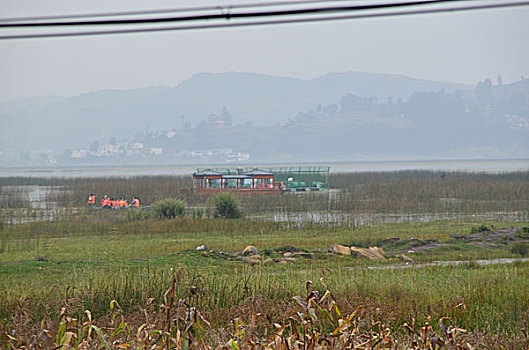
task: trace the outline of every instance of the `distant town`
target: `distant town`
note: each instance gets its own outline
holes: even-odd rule
[[[106,141],[94,140],[87,148],[79,148],[67,149],[61,154],[55,155],[51,153],[39,151],[31,152],[22,152],[19,157],[13,157],[10,162],[18,164],[48,165],[114,162],[118,161],[126,163],[150,163],[171,161],[186,164],[209,163],[224,164],[231,164],[244,163],[250,160],[250,153],[240,150],[228,148],[179,149],[172,146],[170,141],[174,141],[178,134],[178,130],[174,129],[169,131],[136,133],[133,140],[119,140],[115,137],[111,137]],[[225,107],[220,114],[211,114],[195,127],[200,130],[211,129],[221,129],[231,127],[231,116]],[[190,125],[183,125],[183,129],[191,129]],[[0,157],[6,159],[5,155],[0,152]]]
[[[121,143],[110,143],[98,144],[96,149],[72,149],[69,158],[73,159],[108,158],[114,158],[127,157],[134,158],[161,157],[170,155],[184,161],[186,160],[202,162],[203,161],[216,161],[222,163],[229,163],[244,162],[250,159],[250,154],[245,152],[236,152],[229,148],[223,149],[184,150],[175,153],[161,147],[146,147],[144,143],[140,142],[129,143],[128,141]],[[173,132],[168,132],[168,136]]]
[[[168,130],[170,131],[137,133],[132,141],[117,141],[115,137],[111,137],[107,142],[94,141],[88,148],[82,148],[67,150],[63,153],[62,161],[67,163],[103,161],[107,160],[140,161],[148,162],[166,160],[182,163],[215,163],[220,164],[224,163],[228,164],[243,163],[250,159],[250,154],[241,150],[234,150],[230,148],[179,149],[171,146],[171,142],[178,136],[178,130]],[[220,114],[210,114],[207,119],[199,123],[195,128],[202,129],[221,129],[231,127],[231,116],[224,106]],[[183,127],[189,129],[189,124]]]

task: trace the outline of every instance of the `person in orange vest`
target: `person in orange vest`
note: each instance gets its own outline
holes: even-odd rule
[[[134,197],[133,198],[133,199],[131,203],[131,206],[134,208],[138,208],[140,207],[140,203],[138,198]]]
[[[109,198],[105,195],[103,199],[102,200],[102,208],[109,209],[111,208],[111,202]]]
[[[118,202],[119,208],[122,209],[126,209],[128,208],[128,204],[126,200],[123,198],[121,198]]]
[[[92,208],[93,204],[94,206],[96,202],[96,198],[94,194],[92,193],[88,196],[88,200],[87,200],[89,208]]]

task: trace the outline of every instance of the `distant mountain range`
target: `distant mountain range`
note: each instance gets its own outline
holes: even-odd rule
[[[185,123],[194,126],[213,113],[219,113],[224,105],[233,116],[233,125],[251,124],[255,126],[271,126],[285,122],[298,113],[338,102],[343,95],[350,94],[361,97],[375,97],[380,101],[385,101],[389,98],[406,100],[415,92],[441,91],[450,92],[459,91],[463,94],[474,94],[473,86],[449,82],[432,81],[397,75],[355,72],[331,73],[311,80],[251,73],[230,72],[226,73],[199,73],[173,87],[158,87],[124,90],[102,90],[71,97],[46,97],[30,98],[7,102],[0,105],[0,150],[31,150],[40,149],[56,151],[67,148],[88,147],[93,140],[114,136],[131,138],[137,132],[147,130],[156,131],[178,129]]]

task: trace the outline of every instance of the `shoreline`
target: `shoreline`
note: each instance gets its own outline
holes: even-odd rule
[[[347,161],[283,163],[262,163],[258,162],[250,164],[180,164],[112,165],[80,165],[70,166],[16,167],[0,168],[0,177],[46,177],[50,178],[57,177],[67,178],[88,177],[119,177],[169,175],[189,175],[198,168],[210,167],[214,168],[223,167],[252,166],[258,167],[283,166],[302,166],[323,165],[331,167],[331,173],[378,172],[413,170],[423,170],[456,172],[460,171],[467,172],[478,172],[493,173],[529,171],[529,159],[438,159],[426,160],[422,159],[400,160],[361,160]]]

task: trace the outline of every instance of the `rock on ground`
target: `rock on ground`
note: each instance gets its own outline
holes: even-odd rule
[[[344,255],[351,255],[351,250],[349,247],[341,245],[335,244],[330,248],[330,252],[332,253]]]
[[[250,256],[245,258],[245,261],[250,265],[254,265],[260,263],[261,263],[262,259],[260,255],[252,255]]]
[[[400,254],[402,255],[399,255],[399,257],[402,261],[406,262],[410,262],[411,263],[416,262],[413,259],[408,256],[404,254]]]
[[[377,260],[386,261],[385,254],[385,253],[382,248],[378,247],[361,248],[359,247],[350,247],[351,252],[354,253],[358,254],[364,257],[366,257],[372,260]]]
[[[243,251],[243,255],[254,255],[258,254],[258,251],[256,247],[252,245],[248,245],[250,246],[245,247]]]
[[[349,255],[353,254],[371,259],[372,260],[379,260],[386,261],[385,254],[382,248],[378,247],[363,248],[351,246],[351,247],[335,244],[330,248],[330,252],[332,253],[344,255]]]

